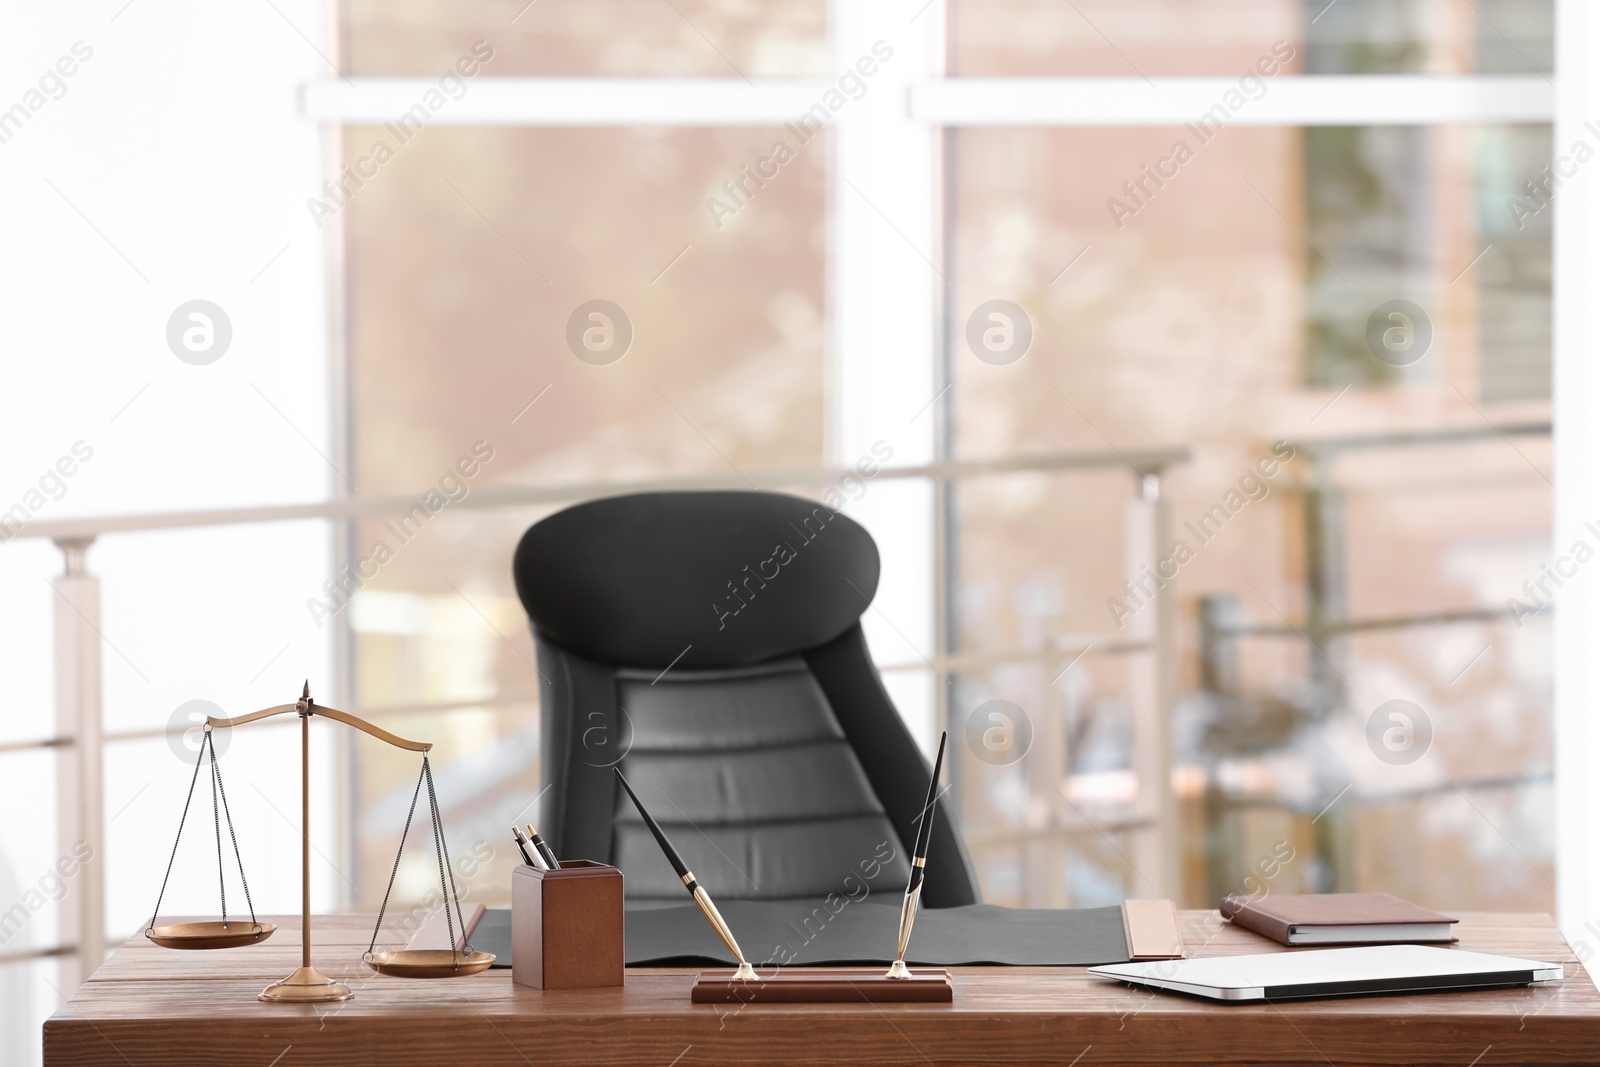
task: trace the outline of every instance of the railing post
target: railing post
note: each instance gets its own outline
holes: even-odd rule
[[[1238,597],[1230,593],[1219,593],[1200,597],[1198,603],[1200,687],[1203,691],[1222,697],[1237,697],[1241,695],[1241,674],[1238,627],[1242,619]]]
[[[1197,612],[1200,690],[1210,698],[1218,723],[1230,730],[1238,729],[1242,691],[1239,631],[1243,618],[1238,597],[1231,593],[1215,593],[1198,598]],[[1210,903],[1239,888],[1238,843],[1226,793],[1218,784],[1216,774],[1208,773],[1202,802],[1205,833],[1200,837],[1204,868],[1204,900]]]
[[[52,583],[55,593],[54,622],[56,733],[65,742],[57,749],[57,852],[62,861],[75,860],[78,867],[59,909],[59,942],[76,950],[60,959],[60,993],[69,997],[101,965],[105,957],[102,752],[102,696],[99,580],[87,573],[86,556],[93,537],[56,541],[64,556],[64,571]]]
[[[1131,580],[1153,591],[1148,610],[1139,612],[1132,621],[1136,634],[1150,640],[1152,667],[1148,685],[1133,687],[1142,697],[1135,702],[1134,766],[1138,785],[1138,811],[1148,828],[1140,831],[1135,851],[1138,867],[1132,896],[1162,895],[1181,902],[1182,890],[1178,808],[1172,790],[1173,752],[1172,720],[1177,688],[1176,635],[1171,586],[1175,571],[1161,572],[1161,560],[1172,544],[1168,503],[1162,493],[1159,471],[1141,473],[1136,482],[1137,497],[1129,505],[1127,565]]]
[[[1339,664],[1343,663],[1346,641],[1330,628],[1347,621],[1348,609],[1344,494],[1334,479],[1333,466],[1337,456],[1326,451],[1309,449],[1310,469],[1304,496],[1307,631],[1314,650],[1309,659],[1309,673],[1315,717],[1325,719],[1348,698]]]

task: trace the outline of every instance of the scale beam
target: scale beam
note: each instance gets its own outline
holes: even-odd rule
[[[298,711],[298,704],[286,704],[230,718],[222,719],[206,716],[206,726],[215,728],[222,727],[233,727],[280,714]]]
[[[425,753],[431,750],[432,744],[405,739],[357,717],[339,710],[311,703],[307,714],[326,717],[353,727],[401,749]],[[214,728],[234,727],[281,714],[298,713],[301,709],[301,703],[278,706],[226,719],[207,717],[206,726]]]
[[[330,718],[356,728],[394,746],[411,751],[426,753],[432,749],[432,743],[418,742],[405,739],[347,713],[322,706],[315,706],[313,713]]]

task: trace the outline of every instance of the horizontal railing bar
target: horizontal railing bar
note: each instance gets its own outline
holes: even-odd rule
[[[998,665],[1033,662],[1057,662],[1078,655],[1118,655],[1152,651],[1156,646],[1149,640],[1110,640],[1100,643],[1079,640],[1040,650],[964,654],[875,665],[882,674],[932,669],[938,672],[972,671]],[[1268,637],[1320,635],[1475,621],[1495,621],[1511,617],[1506,609],[1479,609],[1363,620],[1317,628],[1308,624],[1299,628],[1272,625],[1217,627],[1217,633],[1239,637]],[[468,699],[358,708],[361,715],[375,717],[449,713],[481,707],[494,708],[538,703],[537,693],[512,693]],[[0,744],[0,754],[74,745],[72,738],[54,738]],[[156,739],[167,736],[166,728],[107,732],[102,736],[105,743]]]
[[[1498,426],[1492,425],[1454,429],[1406,431],[1355,436],[1299,439],[1287,442],[1297,450],[1313,452],[1330,452],[1403,447],[1419,447],[1482,439],[1494,439],[1510,436],[1546,436],[1553,433],[1553,425],[1548,420]]]
[[[76,946],[61,945],[53,947],[4,953],[0,953],[0,966],[20,963],[36,960],[71,955],[78,951]]]
[[[1138,830],[1154,827],[1157,821],[1152,817],[1136,815],[1122,818],[1113,817],[1102,820],[1080,819],[1048,826],[995,834],[963,833],[963,840],[970,847],[1002,847],[1034,843],[1062,836],[1089,833],[1107,833]]]
[[[1059,661],[1079,654],[1112,655],[1148,651],[1155,647],[1151,641],[1125,640],[1100,643],[1076,643],[1044,650],[964,655],[877,665],[879,672],[900,672],[933,669],[943,671],[973,670],[988,666],[1011,663]],[[521,694],[503,694],[479,698],[357,708],[359,714],[369,717],[380,717],[461,712],[481,707],[494,708],[538,703],[537,693]],[[108,732],[102,736],[106,743],[156,739],[167,736],[165,728]],[[0,752],[57,746],[70,746],[73,742],[69,737],[42,741],[26,742],[0,748]],[[298,720],[286,719],[276,725],[291,724]]]
[[[59,738],[52,738],[0,744],[0,754],[58,747],[70,747],[74,743],[71,738]]]
[[[972,670],[995,665],[1026,662],[1044,662],[1057,661],[1081,653],[1086,655],[1092,653],[1106,655],[1149,651],[1155,649],[1155,642],[1146,640],[1107,641],[1100,644],[1089,643],[1068,645],[1040,650],[994,653],[958,654],[939,658],[875,665],[880,673],[934,669],[940,671]]]
[[[1514,617],[1510,610],[1503,608],[1467,609],[1374,618],[1322,624],[1304,623],[1297,627],[1272,624],[1234,626],[1220,625],[1213,627],[1213,632],[1229,636],[1335,636],[1344,634],[1423,626],[1446,625],[1478,621],[1501,621]],[[1548,612],[1536,609],[1523,614],[1543,616]]]
[[[966,833],[964,838],[969,847],[1001,847],[1045,841],[1055,837],[1093,832],[1110,832],[1140,829],[1154,824],[1154,820],[1146,816],[1135,815],[1100,819],[1072,819],[1046,826],[990,834]],[[1371,806],[1450,792],[1456,789],[1478,791],[1506,789],[1552,781],[1549,771],[1531,774],[1439,783],[1410,789],[1374,794],[1351,794],[1348,801],[1361,806]],[[1224,796],[1225,803],[1232,809],[1269,810],[1309,816],[1317,815],[1324,809],[1290,804],[1273,797],[1249,797],[1237,799]]]
[[[930,661],[922,660],[876,665],[879,672],[902,672],[915,670],[963,671],[1010,663],[1059,661],[1079,654],[1112,655],[1149,651],[1154,648],[1153,642],[1141,640],[1122,640],[1099,643],[1072,643],[1051,649],[942,657]],[[367,717],[379,717],[450,713],[482,708],[496,708],[538,703],[537,693],[513,693],[457,700],[357,708],[360,714]],[[169,733],[167,729],[150,729],[106,732],[102,739],[106,744],[163,738]],[[70,737],[0,744],[0,754],[55,747],[70,747],[75,743]],[[280,723],[268,723],[264,725],[291,725],[299,720],[285,719]]]
[[[452,510],[498,508],[579,501],[634,492],[731,489],[772,489],[837,483],[848,477],[866,481],[908,479],[959,480],[1003,474],[1088,470],[1132,466],[1136,475],[1158,474],[1167,466],[1188,461],[1193,453],[1184,446],[1130,451],[1062,452],[879,469],[870,479],[850,468],[823,467],[723,475],[699,475],[612,482],[592,482],[550,486],[486,486],[449,505]],[[106,533],[320,519],[358,519],[405,514],[436,488],[407,494],[285,505],[91,517],[25,524],[14,536],[44,538],[60,542],[89,540]]]
[[[1461,781],[1446,781],[1405,789],[1367,794],[1353,793],[1338,802],[1342,805],[1347,802],[1367,806],[1417,799],[1459,790],[1501,790],[1554,781],[1551,770],[1524,774],[1492,777]],[[1221,794],[1220,799],[1231,809],[1278,810],[1307,815],[1317,815],[1327,807],[1305,807],[1289,804],[1270,796],[1257,796]]]

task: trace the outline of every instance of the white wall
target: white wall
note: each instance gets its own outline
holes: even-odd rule
[[[319,452],[330,454],[325,234],[312,224],[303,204],[322,179],[322,134],[297,114],[297,86],[326,72],[322,5],[314,0],[245,4],[176,0],[108,0],[81,4],[9,4],[0,19],[0,123],[0,137],[0,200],[6,207],[0,266],[0,512],[27,501],[46,471],[78,441],[93,453],[60,488],[50,481],[33,519],[326,499],[333,474]],[[330,637],[307,624],[303,603],[329,570],[330,532],[324,523],[104,538],[89,554],[89,569],[103,579],[105,716],[108,730],[163,728],[178,704],[199,697],[235,712],[292,699],[305,675],[332,691]],[[127,935],[153,907],[189,773],[160,740],[108,746],[105,802],[109,831],[108,934]],[[60,556],[49,544],[15,538],[0,547],[0,671],[8,692],[0,743],[54,733],[49,576],[60,572]],[[242,843],[258,910],[298,910],[298,865],[274,859],[295,854],[293,830],[271,808],[298,815],[298,775],[290,731],[263,729],[258,737],[239,736],[224,761],[236,820],[258,840]],[[53,968],[0,967],[0,1003],[17,1005],[28,1026],[0,1026],[0,1063],[30,1063],[39,1057],[38,1022],[55,1007]],[[181,362],[167,346],[167,320],[178,304],[198,298],[219,304],[232,322],[232,345],[209,366]],[[56,858],[54,818],[48,803],[0,820],[0,859],[24,889]],[[0,753],[0,777],[53,798],[49,760]],[[42,913],[2,952],[51,942],[55,917]],[[166,907],[215,908],[214,868],[210,890],[181,888]],[[338,875],[322,869],[316,891],[326,907]],[[188,839],[199,860],[207,840]],[[330,821],[323,850],[334,855]]]

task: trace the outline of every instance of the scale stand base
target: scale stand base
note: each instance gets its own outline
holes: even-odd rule
[[[271,1002],[306,1003],[338,1002],[351,999],[354,995],[348,987],[324,975],[313,966],[302,966],[285,979],[266,988],[258,996],[259,1000]]]

